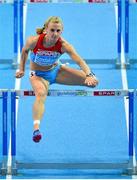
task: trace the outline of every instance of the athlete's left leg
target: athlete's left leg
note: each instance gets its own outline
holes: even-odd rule
[[[40,77],[39,77],[35,75],[34,75],[30,77],[30,81],[32,86],[35,93],[35,101],[33,105],[33,114],[34,124],[33,122],[34,126],[33,139],[34,142],[39,142],[41,140],[42,136],[39,129],[40,123],[41,120],[45,109],[44,104],[45,106],[45,101],[47,96],[48,90],[49,82]]]
[[[61,67],[56,78],[56,82],[60,84],[71,85],[77,85],[88,86],[85,83],[86,78],[86,74],[81,70],[76,70],[78,69],[71,68],[67,66],[61,66]],[[94,77],[93,76],[93,81],[92,85],[89,86],[94,87],[98,84],[98,80]]]

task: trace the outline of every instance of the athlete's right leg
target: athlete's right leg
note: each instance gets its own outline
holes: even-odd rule
[[[43,116],[44,111],[45,109],[44,104],[47,96],[49,84],[49,82],[40,77],[39,77],[35,75],[34,75],[30,77],[30,81],[33,89],[35,93],[35,101],[33,105],[33,112],[34,128],[34,133],[36,133],[36,137],[38,137],[38,139],[34,140],[34,138],[32,139],[36,142],[38,142],[41,138],[41,136],[39,136],[39,132],[40,122]]]

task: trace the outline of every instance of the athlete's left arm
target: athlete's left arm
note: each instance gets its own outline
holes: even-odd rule
[[[73,46],[66,42],[65,42],[62,44],[63,48],[64,52],[65,52],[78,64],[85,73],[87,75],[89,75],[91,72],[91,70],[87,64],[79,55],[76,51]]]

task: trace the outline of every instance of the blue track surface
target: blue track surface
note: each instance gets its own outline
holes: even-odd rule
[[[48,97],[46,103],[46,111],[41,124],[41,131],[43,135],[43,139],[39,144],[35,144],[32,140],[32,105],[35,97],[28,97],[19,99],[19,105],[17,123],[17,160],[20,162],[124,162],[128,160],[128,142],[126,122],[124,102],[124,98],[108,97]],[[63,37],[69,41],[77,50],[82,57],[86,59],[113,59],[117,58],[117,33],[115,11],[113,4],[68,4],[29,4],[27,12],[26,30],[25,39],[29,36],[35,34],[35,29],[42,26],[48,16],[54,15],[61,16],[64,22],[64,30]],[[13,178],[32,178],[64,178],[68,177],[75,178],[110,178],[110,176],[103,175],[111,171],[103,171],[101,176],[95,176],[99,171],[77,170],[78,171],[70,170],[51,170],[46,171],[38,170],[19,170],[20,176]],[[0,45],[0,59],[12,59],[13,55],[13,33],[11,17],[12,17],[12,5],[0,5],[0,21],[5,16],[7,20],[0,29],[1,35],[0,40],[4,43]],[[99,86],[95,89],[123,89],[121,70],[115,69],[114,65],[106,64],[92,64],[91,62],[90,66],[100,80]],[[10,68],[10,65],[2,64],[0,68],[1,75],[0,78],[0,88],[6,88],[10,89],[15,88],[15,79],[14,77],[15,71]],[[127,73],[128,88],[137,88],[137,68],[135,64]],[[134,37],[137,35],[137,29],[131,25],[134,33],[130,37],[131,47],[131,57],[137,58],[137,54]],[[21,79],[21,89],[31,89],[28,76],[29,69],[27,64],[25,76]],[[49,88],[54,89],[83,89],[87,90],[90,88],[77,86],[67,86],[54,84]],[[134,16],[137,16],[136,5],[131,9],[133,9],[131,18],[136,21]],[[117,171],[113,171],[113,178],[124,178],[117,175]],[[70,64],[73,68],[78,68],[76,65]],[[68,59],[69,57],[65,55],[62,59]],[[2,129],[0,122],[0,133]],[[2,145],[0,140],[0,150]],[[7,30],[5,34],[5,25]],[[8,43],[3,40],[7,39]],[[0,159],[2,158],[0,152]]]
[[[13,54],[14,56],[13,51],[14,53],[13,48],[13,41],[14,43],[13,34],[13,5],[9,4],[4,4],[0,3],[0,22],[2,22],[0,29],[1,34],[0,39],[0,59],[13,59]]]

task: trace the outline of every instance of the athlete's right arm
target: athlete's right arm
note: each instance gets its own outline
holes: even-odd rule
[[[16,72],[16,78],[22,78],[20,77],[24,76],[25,69],[25,65],[27,60],[29,51],[33,49],[34,49],[35,45],[36,47],[37,37],[36,36],[32,36],[28,38],[25,45],[22,49],[21,57],[20,62],[19,70],[20,71]]]

